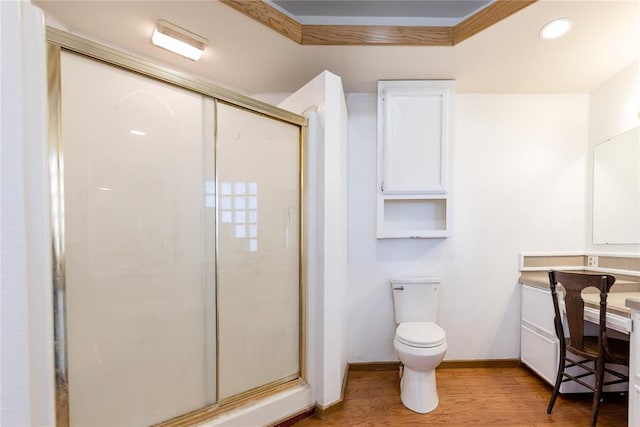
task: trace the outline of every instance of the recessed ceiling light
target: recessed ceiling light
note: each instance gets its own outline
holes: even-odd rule
[[[205,38],[190,32],[182,28],[163,20],[158,21],[152,36],[152,43],[155,45],[171,51],[194,61],[199,60],[208,42]]]
[[[567,33],[572,27],[572,21],[567,18],[560,18],[551,21],[544,25],[539,32],[539,36],[543,39],[548,40],[555,39],[561,37]]]

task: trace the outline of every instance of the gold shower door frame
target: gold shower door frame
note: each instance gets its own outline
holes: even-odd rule
[[[305,177],[305,150],[307,143],[307,119],[301,116],[176,71],[135,57],[53,28],[47,27],[48,91],[48,117],[49,165],[53,272],[54,320],[56,426],[69,426],[68,370],[66,324],[65,235],[64,194],[63,175],[64,171],[61,132],[61,51],[68,51],[154,79],[213,99],[215,106],[220,102],[299,127],[299,191],[298,195],[299,253],[298,263],[299,285],[299,371],[297,375],[281,379],[221,400],[213,404],[163,422],[158,425],[169,426],[190,425],[210,419],[249,400],[270,395],[306,382],[306,263],[305,208],[306,204]],[[219,204],[216,200],[216,230]],[[218,246],[218,236],[216,231],[216,251]],[[220,367],[216,356],[216,371]],[[214,385],[219,391],[219,384]]]

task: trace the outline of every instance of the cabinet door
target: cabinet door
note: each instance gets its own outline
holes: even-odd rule
[[[446,189],[446,178],[447,146],[450,109],[450,101],[453,82],[445,81],[380,81],[379,86],[379,134],[382,144],[382,192],[389,194],[444,193]]]

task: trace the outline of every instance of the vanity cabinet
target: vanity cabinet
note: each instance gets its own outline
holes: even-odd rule
[[[554,329],[554,310],[550,290],[523,285],[522,290],[521,340],[521,361],[549,383],[554,385],[557,372],[559,353],[559,344]]]
[[[378,81],[378,174],[377,203],[377,238],[438,238],[449,237],[451,232],[451,216],[450,153],[453,119],[453,98],[455,91],[455,82],[450,80],[441,81],[431,80],[427,81]]]
[[[554,309],[550,289],[531,286],[522,285],[521,343],[521,361],[551,385],[555,384],[560,353],[559,341],[555,334],[554,319]],[[573,381],[562,383],[560,393],[590,393],[590,390]],[[623,383],[604,387],[604,391],[625,391],[628,385]],[[585,332],[591,335],[597,335],[597,325],[586,321],[585,326]],[[584,372],[581,368],[573,367],[566,371],[574,375]],[[593,384],[594,376],[583,378],[586,383]],[[566,331],[567,329],[566,320],[563,314],[563,324]],[[560,308],[563,313],[563,303],[560,302]],[[607,374],[605,380],[613,379]],[[559,295],[561,301],[563,296]]]

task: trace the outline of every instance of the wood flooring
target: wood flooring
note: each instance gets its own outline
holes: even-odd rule
[[[343,406],[322,420],[311,417],[296,423],[295,427],[322,426],[415,426],[421,425],[438,426],[563,426],[589,426],[591,410],[591,395],[560,395],[550,416],[545,412],[553,388],[525,367],[509,368],[439,368],[436,373],[440,404],[434,411],[428,414],[417,414],[405,408],[400,401],[398,371],[350,371]],[[597,426],[627,426],[627,396],[619,394],[606,394],[600,408]]]

